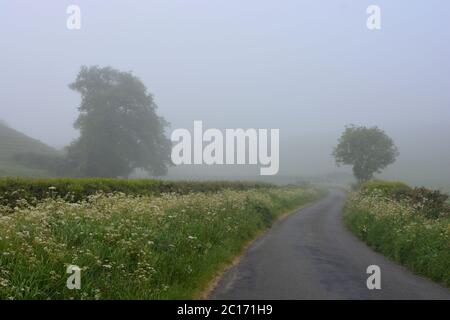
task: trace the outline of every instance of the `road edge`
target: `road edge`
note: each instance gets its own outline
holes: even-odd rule
[[[259,232],[243,246],[242,250],[236,255],[230,263],[226,263],[218,270],[216,274],[210,282],[206,285],[204,289],[194,296],[194,300],[208,300],[214,290],[223,278],[226,273],[231,269],[237,265],[253,243],[266,234],[271,229],[277,224],[293,214],[299,211],[314,205],[321,201],[323,199],[329,194],[329,190],[326,190],[319,198],[308,203],[299,206],[286,212],[279,215],[272,223],[268,228],[264,229]]]

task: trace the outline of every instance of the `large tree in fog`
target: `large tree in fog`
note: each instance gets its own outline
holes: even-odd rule
[[[339,140],[338,144],[334,149],[333,154],[337,164],[352,165],[354,175],[359,183],[372,179],[375,173],[380,173],[382,169],[395,162],[398,155],[398,150],[393,141],[384,131],[376,127],[369,128],[362,126],[357,126],[351,125],[346,128]]]
[[[154,175],[162,175],[166,173],[170,160],[170,152],[171,144],[165,135],[165,128],[168,124],[164,119],[156,114],[157,107],[152,97],[140,79],[127,72],[121,72],[112,68],[88,67],[83,66],[75,80],[69,87],[73,90],[81,94],[81,104],[79,108],[80,113],[74,125],[80,132],[80,137],[68,147],[68,160],[79,175],[85,176],[106,177],[128,176],[134,169],[139,168],[143,169]]]

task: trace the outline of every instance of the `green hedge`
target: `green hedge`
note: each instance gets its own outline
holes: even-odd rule
[[[360,193],[367,196],[374,195],[385,197],[397,201],[406,201],[411,205],[420,209],[421,214],[429,218],[438,218],[441,216],[450,216],[450,207],[447,201],[449,197],[448,195],[438,190],[434,190],[423,187],[416,187],[412,188],[402,182],[390,181],[372,180],[361,185]]]
[[[90,195],[100,192],[108,193],[117,192],[133,195],[158,195],[162,193],[170,193],[185,194],[193,192],[215,192],[226,189],[241,190],[264,188],[274,186],[271,184],[256,182],[230,181],[167,181],[152,179],[133,180],[117,179],[91,178],[76,179],[72,178],[40,179],[16,178],[0,178],[0,205],[7,206],[17,206],[24,202],[34,204],[39,201],[46,198],[59,197],[71,202],[77,202],[86,198]]]
[[[371,181],[366,182],[361,185],[361,192],[366,193],[372,193],[376,191],[380,193],[385,196],[395,196],[396,194],[408,192],[411,188],[406,184],[402,182],[396,181],[371,180]]]

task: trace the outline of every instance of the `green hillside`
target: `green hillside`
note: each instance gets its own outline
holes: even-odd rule
[[[22,153],[54,154],[58,154],[58,151],[37,140],[27,136],[11,128],[0,122],[0,176],[48,176],[49,174],[43,170],[39,170],[26,167],[17,163],[13,158],[15,154]]]

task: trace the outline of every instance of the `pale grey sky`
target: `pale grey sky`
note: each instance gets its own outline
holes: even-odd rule
[[[191,127],[193,120],[202,120],[207,127],[228,128],[245,127],[281,128],[282,139],[307,139],[320,141],[303,156],[305,161],[315,163],[321,156],[324,163],[331,163],[328,148],[345,125],[351,123],[380,126],[405,146],[407,153],[417,147],[408,144],[415,132],[420,131],[428,135],[427,141],[443,141],[442,149],[450,149],[443,136],[450,132],[450,27],[450,1],[330,0],[326,1],[274,0],[194,0],[124,1],[98,0],[46,1],[0,0],[0,60],[2,64],[0,75],[0,116],[14,128],[54,146],[62,147],[78,136],[72,125],[76,117],[79,97],[66,86],[74,79],[81,65],[109,65],[120,70],[130,70],[140,77],[155,97],[160,113],[172,124],[172,128]],[[366,9],[371,3],[381,6],[382,30],[372,32],[366,28]],[[67,30],[66,25],[66,7],[70,4],[79,5],[82,13],[81,30]]]

